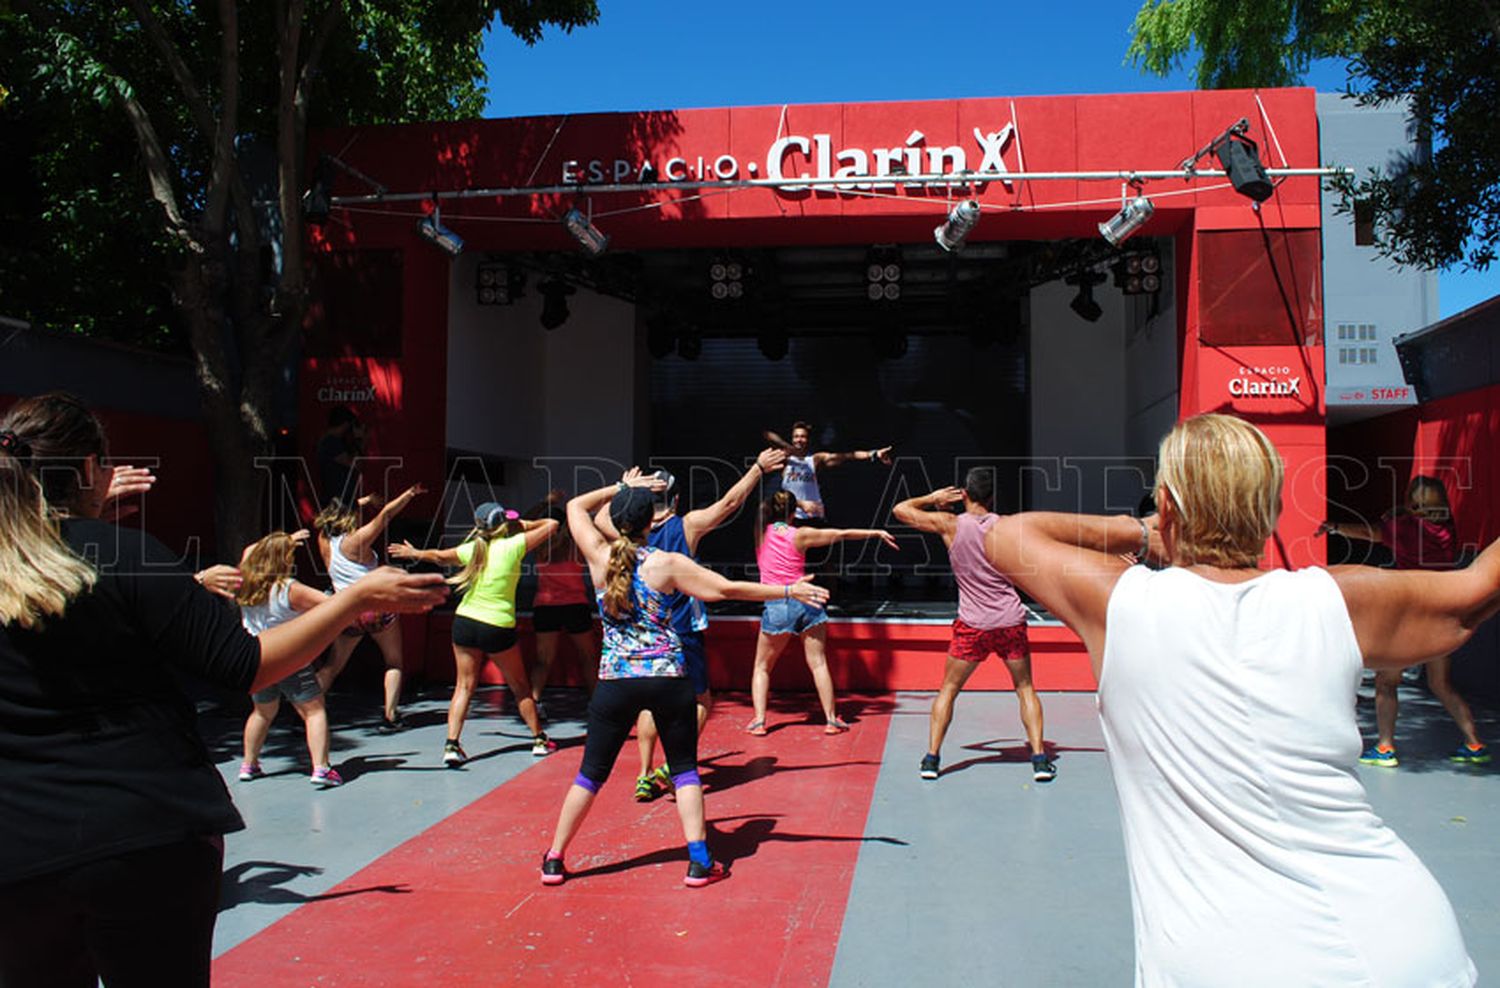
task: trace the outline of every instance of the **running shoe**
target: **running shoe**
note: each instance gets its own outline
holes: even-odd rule
[[[940,773],[940,756],[930,753],[923,756],[920,765],[920,778],[927,780],[933,780],[937,779]]]
[[[1359,762],[1363,764],[1387,767],[1395,767],[1399,764],[1396,753],[1395,748],[1386,748],[1378,744],[1371,746],[1360,755]]]
[[[546,706],[544,702],[540,700],[535,700],[536,715],[539,721],[546,723],[549,719]]]
[[[657,767],[649,776],[653,784],[664,793],[672,792],[675,788],[672,778],[668,771],[666,763]]]
[[[658,796],[659,792],[653,781],[652,776],[648,775],[638,777],[634,792],[634,799],[638,802],[650,802]]]
[[[375,729],[378,734],[385,735],[389,735],[401,732],[407,727],[403,717],[398,713],[394,719],[388,719],[383,717]]]
[[[266,774],[258,762],[252,763],[242,763],[239,769],[238,777],[239,781],[251,781],[262,777]]]
[[[459,767],[467,761],[467,756],[459,741],[452,739],[445,741],[442,758],[444,764],[449,767]]]
[[[544,852],[541,868],[541,882],[545,885],[553,886],[562,884],[566,879],[566,874],[563,859],[559,857],[551,857],[549,852]]]
[[[1048,782],[1054,779],[1057,773],[1055,763],[1045,754],[1031,756],[1034,782]]]
[[[1478,748],[1473,748],[1466,744],[1461,744],[1449,757],[1450,761],[1472,764],[1487,764],[1492,760],[1487,746],[1481,744]]]
[[[544,732],[535,736],[533,740],[532,753],[534,757],[543,757],[557,750],[557,743],[549,738]]]
[[[317,767],[309,778],[310,783],[325,789],[337,787],[343,784],[343,780],[337,771],[331,767]]]
[[[706,886],[723,880],[729,877],[729,873],[720,862],[715,861],[706,866],[690,860],[684,882],[687,887],[697,888]]]

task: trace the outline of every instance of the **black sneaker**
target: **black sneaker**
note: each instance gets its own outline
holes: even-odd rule
[[[390,735],[404,731],[407,725],[399,712],[394,719],[388,719],[383,717],[375,729],[377,734]]]
[[[552,886],[562,884],[566,878],[563,859],[559,857],[549,857],[550,852],[544,852],[541,870],[541,884]]]
[[[920,765],[920,778],[927,780],[933,780],[937,779],[940,773],[940,756],[930,753],[923,756]]]
[[[702,865],[695,861],[690,860],[684,882],[686,886],[694,888],[703,887],[723,880],[729,877],[729,873],[722,863],[715,861],[706,866]]]
[[[1031,756],[1034,780],[1038,782],[1048,782],[1054,779],[1057,773],[1055,763],[1045,754]]]
[[[444,764],[449,767],[459,767],[467,761],[467,755],[457,740],[450,739],[445,742],[442,759]]]

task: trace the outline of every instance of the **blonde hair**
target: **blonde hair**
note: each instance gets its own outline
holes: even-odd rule
[[[1267,540],[1274,532],[1281,505],[1284,470],[1282,459],[1262,430],[1238,418],[1220,414],[1202,414],[1178,423],[1160,444],[1157,480],[1158,489],[1164,489],[1177,510],[1176,553],[1188,564],[1199,563],[1227,567],[1256,567]]]
[[[235,595],[236,602],[242,606],[256,606],[266,603],[275,589],[292,578],[295,570],[296,544],[288,534],[279,531],[268,534],[247,549],[240,567],[243,582]]]
[[[616,620],[625,620],[634,613],[633,577],[637,566],[637,550],[645,542],[645,533],[622,534],[611,544],[605,579],[605,588],[602,597],[602,605],[606,613]]]
[[[465,542],[472,542],[473,548],[469,562],[456,574],[448,578],[447,582],[452,585],[461,593],[465,591],[480,578],[486,567],[490,542],[494,540],[511,537],[522,530],[517,522],[506,519],[493,528],[485,529],[476,526],[466,537]]]
[[[77,399],[61,392],[20,400],[0,420],[0,432],[8,433],[4,451],[0,451],[0,626],[14,625],[27,630],[39,630],[47,619],[61,617],[72,600],[93,587],[98,575],[92,566],[73,552],[61,536],[56,515],[72,508],[80,494],[81,465],[90,455],[103,459],[108,450],[100,421]],[[45,488],[33,467],[37,464],[78,468],[49,470]]]
[[[359,527],[359,515],[357,505],[347,504],[338,498],[334,498],[314,517],[313,526],[327,538],[350,534]]]

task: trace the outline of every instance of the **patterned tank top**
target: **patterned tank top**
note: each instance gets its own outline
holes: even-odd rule
[[[599,673],[600,680],[635,678],[679,678],[685,676],[681,643],[672,625],[669,595],[650,588],[640,576],[640,567],[655,549],[641,546],[637,551],[637,565],[632,577],[632,596],[633,610],[622,618],[612,617],[604,605],[604,592],[596,589],[603,629],[603,637]]]

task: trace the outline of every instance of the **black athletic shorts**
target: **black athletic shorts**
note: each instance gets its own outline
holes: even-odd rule
[[[499,627],[465,617],[456,615],[452,629],[452,640],[454,644],[461,647],[478,649],[488,654],[494,654],[506,651],[515,646],[518,640],[518,635],[515,627]]]
[[[590,605],[583,603],[562,605],[545,605],[534,607],[532,616],[533,630],[538,633],[543,633],[563,631],[573,635],[592,631],[594,610]]]

